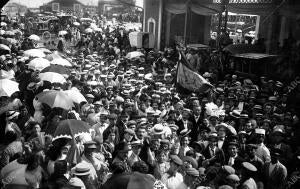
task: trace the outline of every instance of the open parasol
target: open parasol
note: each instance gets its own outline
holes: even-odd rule
[[[5,35],[12,36],[16,35],[15,34],[15,32],[13,31],[5,31]]]
[[[85,28],[85,33],[92,33],[93,31],[93,29],[91,28],[87,28],[86,30]]]
[[[70,72],[70,70],[63,66],[59,65],[54,65],[53,63],[51,66],[49,62],[49,66],[45,68],[41,71],[41,73],[52,72],[64,75],[68,75]]]
[[[70,67],[73,65],[67,60],[62,58],[58,58],[56,59],[55,59],[50,62],[51,64],[65,66]]]
[[[126,58],[130,59],[137,58],[143,56],[144,56],[144,54],[138,51],[132,51],[134,52],[129,52],[126,56]]]
[[[19,84],[17,82],[7,79],[0,79],[0,96],[6,96],[10,97],[12,94],[18,91],[19,91]]]
[[[50,60],[48,61],[53,61],[54,59],[58,59],[63,58],[58,54],[57,54],[51,53],[53,54],[48,54],[46,57],[46,59]]]
[[[70,89],[72,90],[67,90],[62,92],[66,93],[73,102],[79,104],[82,102],[87,102],[87,101],[83,95],[82,95],[78,89]]]
[[[73,102],[69,97],[68,95],[61,91],[57,91],[51,90],[50,91],[46,91],[39,93],[36,97],[38,101],[44,103],[48,105],[52,108],[54,108],[56,107],[68,110],[72,108],[74,106]]]
[[[15,44],[19,42],[15,39],[13,38],[6,38],[6,40],[12,44]]]
[[[24,55],[28,57],[40,57],[42,58],[46,56],[44,52],[42,50],[38,49],[31,49],[24,51]]]
[[[60,121],[54,133],[53,140],[55,140],[59,138],[67,138],[74,139],[78,136],[87,133],[89,133],[89,129],[90,127],[87,123],[80,120],[70,119]]]
[[[49,49],[45,48],[41,47],[43,48],[40,48],[38,49],[42,51],[46,54],[52,54],[52,53]]]
[[[62,84],[66,83],[66,80],[63,75],[59,74],[60,73],[50,72],[44,72],[46,73],[41,73],[39,74],[39,78],[44,81],[48,81],[52,83],[58,83]]]
[[[0,26],[7,26],[7,23],[6,22],[2,22],[1,21]]]
[[[11,75],[6,71],[1,69],[0,72],[0,79],[11,79],[15,77]]]
[[[50,62],[47,59],[43,58],[36,58],[32,60],[31,60],[28,65],[28,69],[29,68],[33,70],[38,70],[40,71],[49,66],[50,66]]]
[[[29,39],[36,41],[39,41],[40,39],[40,37],[34,34],[33,34],[29,36]]]
[[[0,44],[0,50],[8,51],[12,51],[11,50],[8,46],[4,44]]]

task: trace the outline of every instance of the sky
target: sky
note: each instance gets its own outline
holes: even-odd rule
[[[52,1],[50,0],[11,0],[8,2],[14,2],[19,3],[25,5],[30,8],[37,8],[45,3]],[[77,0],[85,4],[97,5],[98,0]],[[143,0],[136,0],[136,5],[141,6],[142,8],[143,4]]]

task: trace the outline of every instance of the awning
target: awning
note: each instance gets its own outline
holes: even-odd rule
[[[273,55],[261,53],[245,53],[241,54],[237,54],[233,56],[236,57],[249,59],[253,59],[256,60],[266,58],[272,57],[276,57],[278,55]]]
[[[182,1],[175,3],[171,1],[165,3],[165,10],[173,14],[185,14],[187,9],[187,5],[189,5],[191,11],[197,14],[204,15],[210,15],[215,14],[221,11],[222,10],[222,6],[221,4],[213,3],[205,3],[191,0],[189,4],[186,3],[189,1]],[[271,13],[276,7],[276,5],[271,3],[232,3],[228,5],[228,11],[230,12],[242,14],[261,15],[267,15]]]

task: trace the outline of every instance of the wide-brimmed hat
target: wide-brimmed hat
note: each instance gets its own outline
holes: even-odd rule
[[[214,133],[210,133],[208,137],[208,140],[211,141],[212,140],[216,141],[218,138],[218,137],[217,133],[213,132]]]
[[[72,177],[69,181],[69,185],[74,186],[74,187],[82,189],[85,188],[85,185],[81,179],[76,177]]]
[[[165,133],[164,126],[161,124],[155,124],[152,131],[153,134],[156,135],[164,134]]]
[[[188,136],[191,131],[192,130],[186,129],[182,129],[184,130],[180,131],[179,137],[183,138],[184,137]]]
[[[187,162],[191,164],[193,168],[198,168],[198,164],[196,160],[197,159],[195,159],[192,157],[188,156],[184,156],[182,159],[183,162]]]
[[[90,170],[89,166],[85,163],[79,163],[75,166],[74,173],[72,174],[79,176],[89,175],[90,174]]]
[[[231,114],[229,115],[235,118],[240,118],[240,112],[238,110],[234,110],[228,114]]]
[[[284,136],[284,133],[283,129],[277,127],[276,129],[276,126],[275,126],[272,132],[272,134],[278,134],[282,136]]]
[[[183,165],[183,161],[176,155],[170,155],[170,157],[171,161],[180,166]]]
[[[84,148],[87,149],[96,149],[97,148],[96,143],[97,142],[92,141],[88,141],[84,143]]]
[[[248,162],[243,162],[242,165],[245,169],[251,172],[256,172],[257,170],[257,168],[252,164]]]
[[[168,126],[172,131],[176,131],[180,128],[175,124],[169,124]]]
[[[6,114],[7,119],[10,120],[11,120],[17,117],[20,113],[16,111],[8,111]]]
[[[132,147],[137,146],[142,147],[143,145],[142,141],[140,140],[136,140],[134,141],[133,141],[130,143]]]
[[[133,136],[135,135],[135,134],[134,130],[128,128],[124,130],[124,132],[129,134]]]

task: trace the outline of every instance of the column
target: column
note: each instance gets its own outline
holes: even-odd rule
[[[157,39],[158,39],[157,42],[157,50],[160,50],[161,44],[162,24],[163,8],[163,0],[159,0],[159,9],[158,24],[158,31],[157,36],[158,34]]]

